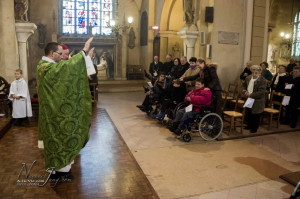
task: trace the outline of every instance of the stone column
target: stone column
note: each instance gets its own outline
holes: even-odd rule
[[[123,57],[122,55],[121,73],[121,77],[117,77],[119,78],[115,80],[127,80],[126,76],[127,66],[127,59],[128,53],[127,55],[128,49],[127,51],[128,46],[127,48],[128,40],[128,36],[126,32],[124,34],[123,32],[122,39],[122,53]]]
[[[196,26],[194,25],[185,26],[176,34],[180,35],[180,38],[182,38],[184,42],[184,48],[185,56],[186,56],[188,60],[189,58],[194,56],[194,49],[196,41],[198,37],[199,32]]]
[[[18,48],[15,28],[14,5],[14,1],[8,0],[0,0],[0,56],[0,76],[4,77],[10,84],[14,79],[15,81],[14,72],[18,67],[19,60],[18,55]]]
[[[244,64],[250,60],[251,50],[252,31],[252,29],[253,13],[254,1],[252,0],[247,0],[246,7],[246,12],[245,29],[245,39],[244,56]]]
[[[270,0],[266,0],[266,6],[265,19],[264,36],[263,51],[263,55],[262,60],[267,60],[268,51],[269,35],[268,26],[269,20],[270,4]]]
[[[28,81],[28,62],[27,64],[28,50],[27,41],[28,39],[34,32],[37,28],[37,26],[33,23],[16,23],[16,29],[18,44],[20,65],[19,66],[23,71],[23,76],[26,81]]]

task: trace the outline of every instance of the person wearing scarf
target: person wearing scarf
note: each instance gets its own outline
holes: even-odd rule
[[[257,65],[252,65],[254,66],[251,66],[252,75],[246,77],[245,81],[242,85],[242,91],[243,95],[247,98],[253,98],[254,102],[252,108],[246,108],[247,120],[247,127],[245,127],[245,129],[250,130],[251,133],[256,133],[259,126],[260,118],[261,113],[264,111],[265,105],[265,93],[267,85],[267,80],[261,75],[262,71],[261,67]]]
[[[286,66],[283,65],[279,65],[278,70],[278,72],[274,77],[271,84],[271,90],[275,90],[276,92],[285,93],[285,85],[288,81],[288,76],[286,72]]]
[[[191,57],[189,60],[189,62],[190,66],[188,70],[184,71],[186,72],[180,77],[181,82],[182,80],[185,82],[186,86],[188,91],[191,91],[195,85],[195,81],[192,80],[196,80],[199,76],[198,75],[200,71],[200,70],[197,66],[196,61],[197,63],[197,58],[195,57]],[[196,78],[191,80],[183,80],[184,79],[187,77],[191,77],[189,76],[196,76]]]

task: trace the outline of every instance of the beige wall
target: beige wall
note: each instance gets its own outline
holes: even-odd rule
[[[183,44],[183,40],[177,34],[178,31],[185,25],[183,15],[183,10],[182,6],[183,4],[182,0],[166,0],[164,6],[162,10],[160,22],[160,40],[161,38],[160,47],[160,59],[163,63],[165,61],[165,57],[168,53],[169,54],[173,55],[173,57],[179,57],[184,54]]]
[[[243,68],[244,39],[245,13],[245,0],[227,0],[223,1],[215,0],[202,0],[196,3],[196,9],[198,9],[196,15],[196,23],[199,33],[202,31],[206,33],[206,40],[207,44],[212,44],[212,60],[208,60],[208,62],[215,62],[219,64],[218,70],[218,74],[224,88],[227,88],[228,83],[236,81]],[[163,59],[166,53],[172,53],[172,47],[177,41],[182,45],[183,41],[174,34],[184,26],[182,6],[182,0],[166,0],[164,6],[162,13],[160,26],[161,28],[161,56]],[[225,44],[218,44],[218,31],[232,32],[239,33],[239,45]],[[199,34],[195,45],[194,56],[206,58],[206,46],[201,45],[200,34]],[[214,7],[214,23],[205,23],[205,7],[212,6]]]
[[[211,34],[213,27],[213,23],[205,23],[205,7],[210,6],[214,6],[214,1],[212,0],[203,0],[199,5],[199,9],[197,14],[196,23],[198,28],[199,34],[199,38],[196,42],[195,47],[195,56],[199,58],[201,58],[200,57],[205,59],[206,57],[206,45],[201,45],[200,34],[200,32],[205,32],[206,36],[206,42],[207,44],[211,43]]]
[[[140,19],[138,6],[137,5],[136,3],[130,0],[121,0],[123,1],[119,1],[119,20],[123,21],[125,16],[125,18],[126,22],[128,17],[133,17],[134,20],[132,24],[133,29],[135,33],[135,38],[136,36],[135,43],[136,47],[132,48],[134,49],[127,48],[127,64],[130,65],[139,65],[140,60],[138,59],[140,55],[139,44],[140,39],[139,30]],[[126,37],[128,37],[128,34],[125,34]],[[126,32],[129,33],[129,30]],[[128,44],[127,42],[126,47]]]
[[[58,33],[57,26],[58,12],[58,7],[57,0],[52,0],[50,1],[31,1],[30,9],[29,11],[31,16],[30,21],[36,24],[36,25],[41,24],[43,24],[47,26],[47,30],[45,39],[45,43],[47,43],[53,41],[52,38],[52,34],[56,35],[57,31]],[[39,38],[39,34],[37,29],[34,34],[29,38],[28,42],[29,50],[28,73],[29,79],[35,78],[36,76],[36,68],[37,64],[41,58],[44,54],[44,50],[38,46]]]
[[[212,54],[212,58],[211,62],[218,63],[218,68],[217,72],[222,84],[222,88],[226,89],[229,83],[235,82],[238,78],[242,70],[243,66],[244,40],[244,22],[245,18],[244,13],[245,13],[244,8],[245,0],[232,0],[220,1],[216,0],[214,3],[214,18],[213,29],[211,34]],[[239,33],[239,40],[238,45],[230,44],[218,44],[218,32],[221,31]]]
[[[8,0],[1,0],[0,3],[0,44],[1,42],[0,49],[0,76],[3,76],[10,84],[14,79],[14,70],[18,68],[19,68],[18,50],[17,41],[15,31],[14,5],[14,1]]]

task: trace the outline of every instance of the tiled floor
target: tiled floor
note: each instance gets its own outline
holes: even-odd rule
[[[94,113],[92,125],[90,130],[91,134],[90,139],[86,146],[81,151],[75,160],[75,164],[72,168],[72,174],[74,178],[72,182],[59,183],[52,189],[49,182],[44,187],[31,186],[17,186],[18,175],[21,170],[21,163],[26,163],[28,170],[33,160],[37,160],[30,173],[31,176],[36,176],[41,173],[45,175],[43,155],[43,151],[37,148],[37,127],[12,127],[0,141],[0,198],[6,199],[13,198],[36,198],[40,199],[53,198],[80,198],[84,199],[103,198],[112,198],[116,199],[131,198],[135,199],[146,198],[158,198],[153,189],[115,128],[105,110],[97,109]],[[24,175],[18,180],[26,180]]]
[[[144,96],[142,92],[139,93],[101,93],[99,97],[100,102],[98,106],[106,108],[108,112],[128,146],[156,191],[161,198],[216,199],[237,199],[241,198],[252,199],[279,198],[288,198],[293,190],[293,186],[280,179],[278,175],[300,170],[300,132],[295,132],[278,134],[248,138],[240,140],[232,140],[216,142],[205,142],[199,137],[194,137],[191,143],[185,143],[178,140],[162,125],[158,122],[149,118],[134,106],[142,102]]]
[[[279,175],[300,170],[300,132],[294,132],[255,137],[238,140],[217,141],[207,142],[198,137],[194,137],[190,143],[185,143],[177,139],[161,124],[157,121],[149,118],[134,106],[140,104],[144,97],[143,92],[134,92],[130,93],[100,93],[98,107],[107,109],[109,116],[102,111],[93,118],[92,132],[90,140],[87,145],[76,159],[72,172],[75,178],[72,183],[62,183],[54,188],[47,187],[16,187],[16,181],[22,162],[30,163],[34,160],[38,160],[34,170],[43,170],[43,152],[36,147],[37,127],[27,128],[23,127],[13,128],[0,140],[0,198],[137,198],[156,198],[156,192],[161,199],[179,198],[184,199],[278,199],[288,198],[294,187],[278,178]],[[115,130],[115,124],[127,146],[123,142]]]

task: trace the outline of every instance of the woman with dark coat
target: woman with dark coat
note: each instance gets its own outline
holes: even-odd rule
[[[245,97],[248,98],[253,98],[254,102],[252,108],[246,108],[246,111],[248,123],[247,127],[245,129],[249,129],[251,133],[256,133],[259,126],[260,118],[261,113],[264,111],[265,105],[265,95],[267,83],[266,79],[262,76],[262,69],[261,67],[257,65],[253,65],[251,68],[252,74],[246,78],[244,83],[242,85],[243,90],[242,91]]]
[[[273,79],[271,85],[271,90],[275,90],[276,92],[285,93],[285,85],[288,81],[288,74],[286,72],[286,66],[282,65],[279,65],[278,70],[278,74],[277,72]]]
[[[246,64],[246,66],[240,76],[240,78],[243,82],[244,81],[246,77],[252,74],[251,70],[250,69],[252,65],[252,61],[248,61]]]
[[[174,65],[171,70],[170,75],[172,78],[173,79],[177,79],[181,77],[185,72],[188,68],[184,67],[186,66],[181,65],[180,59],[179,58],[175,58],[173,62],[174,62]]]
[[[221,91],[222,91],[221,85],[217,74],[217,64],[213,64],[207,65],[204,59],[198,59],[197,62],[198,66],[200,69],[200,73],[196,75],[183,78],[184,83],[186,81],[191,81],[196,79],[200,77],[204,79],[204,85],[212,91],[213,95],[213,104],[215,112],[221,116],[222,114],[222,95]]]

